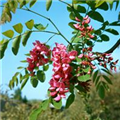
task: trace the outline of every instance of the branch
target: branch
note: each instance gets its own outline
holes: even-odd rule
[[[105,52],[106,53],[112,53],[120,44],[120,38],[110,49]]]

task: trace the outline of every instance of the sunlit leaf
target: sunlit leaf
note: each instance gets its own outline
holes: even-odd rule
[[[46,0],[46,10],[48,11],[50,8],[52,4],[52,0]]]
[[[28,29],[32,29],[34,25],[34,20],[33,19],[28,21],[25,23],[25,24]]]
[[[58,101],[58,102],[53,100],[52,103],[56,109],[60,109],[62,106],[62,100]]]
[[[28,40],[32,32],[33,31],[26,31],[24,35],[23,34],[22,42],[23,46],[26,46]]]
[[[45,30],[48,26],[48,23],[45,28],[42,24],[35,24],[34,27],[40,31],[41,31]]]
[[[78,78],[79,81],[85,82],[89,80],[90,80],[90,75],[88,74],[80,76]]]
[[[31,7],[38,1],[36,0],[31,0],[30,4],[28,5]]]
[[[13,27],[16,32],[21,33],[22,33],[23,29],[23,25],[20,23],[17,24],[13,26]]]
[[[4,40],[0,41],[0,58],[1,60],[4,56],[5,51],[9,42],[7,39],[2,39]]]
[[[13,41],[12,46],[12,52],[15,54],[13,55],[17,55],[19,48],[21,39],[21,35],[17,36]]]
[[[7,37],[12,38],[14,34],[14,31],[12,30],[8,30],[2,33],[2,34],[6,36]]]
[[[44,71],[47,71],[49,69],[49,65],[44,65],[43,68]]]

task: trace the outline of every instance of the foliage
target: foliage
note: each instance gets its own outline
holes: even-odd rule
[[[1,52],[0,58],[3,58],[8,45],[12,40],[12,51],[14,55],[18,54],[21,42],[23,46],[26,46],[29,39],[31,35],[35,32],[42,32],[49,33],[53,34],[46,42],[42,43],[40,41],[36,41],[33,43],[34,47],[26,56],[26,60],[20,61],[28,64],[26,68],[21,66],[17,68],[24,70],[24,74],[21,74],[21,72],[16,72],[10,81],[9,86],[12,89],[16,85],[21,84],[21,88],[22,90],[30,78],[31,85],[36,88],[39,82],[44,82],[46,78],[45,72],[49,69],[49,65],[53,64],[53,72],[54,72],[50,81],[50,87],[48,90],[48,96],[49,98],[41,102],[40,106],[30,114],[30,120],[36,120],[39,115],[43,111],[48,108],[50,102],[56,109],[60,109],[62,106],[62,98],[66,97],[66,93],[71,93],[67,100],[66,105],[67,109],[74,102],[75,98],[75,90],[84,95],[85,100],[88,100],[90,98],[87,98],[89,92],[92,84],[96,87],[96,91],[97,91],[100,98],[104,100],[106,89],[107,91],[112,83],[112,81],[109,75],[111,75],[110,70],[116,71],[116,65],[118,62],[118,60],[114,61],[110,54],[118,47],[120,43],[120,38],[114,46],[105,52],[102,53],[98,52],[93,52],[93,48],[96,42],[108,42],[110,39],[107,33],[110,33],[114,35],[119,35],[119,32],[115,30],[112,26],[120,26],[119,21],[113,21],[111,24],[109,21],[105,21],[103,15],[97,10],[100,9],[106,11],[113,8],[113,5],[115,2],[117,10],[120,1],[111,0],[113,1],[105,0],[102,1],[98,0],[92,1],[84,0],[86,1],[78,0],[72,0],[71,2],[72,4],[59,0],[61,2],[67,5],[67,9],[70,14],[69,15],[71,21],[68,25],[73,29],[73,36],[70,41],[63,35],[59,29],[51,19],[34,11],[31,10],[31,8],[38,0],[9,0],[3,5],[3,9],[1,19],[3,23],[11,21],[12,17],[11,12],[15,13],[17,9],[21,9],[35,14],[49,21],[53,26],[57,32],[50,31],[46,31],[48,24],[45,26],[40,23],[34,23],[34,19],[31,19],[25,23],[27,30],[23,32],[24,28],[20,22],[13,26],[13,29],[7,30],[2,33],[7,39],[0,40],[0,54]],[[55,35],[59,35],[69,44],[66,46],[62,44],[55,43],[55,47],[53,49],[46,43],[52,39]],[[95,29],[89,24],[91,20],[97,21],[102,27]],[[52,4],[52,0],[46,0],[46,10],[48,11]],[[14,36],[15,31],[17,34],[17,36]],[[87,5],[88,9],[83,5]],[[87,104],[87,101],[84,103]]]

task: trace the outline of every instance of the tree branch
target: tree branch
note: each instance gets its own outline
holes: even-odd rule
[[[112,53],[120,44],[120,38],[110,49],[105,52],[106,53]]]

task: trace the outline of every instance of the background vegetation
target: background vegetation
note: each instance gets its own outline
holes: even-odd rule
[[[75,101],[70,107],[69,109],[64,109],[64,105],[61,109],[62,110],[57,110],[51,107],[44,111],[40,115],[37,120],[120,120],[120,78],[120,73],[117,73],[112,75],[114,76],[111,78],[113,82],[113,85],[111,86],[109,91],[107,91],[106,95],[104,99],[105,100],[100,100],[100,99],[94,89],[94,84],[92,88],[93,88],[90,93],[90,96],[86,96],[87,99],[86,100],[81,97],[84,96],[77,93]],[[1,108],[0,112],[1,116],[1,120],[27,120],[32,110],[33,110],[39,107],[41,101],[35,100],[27,100],[27,98],[21,96],[21,92],[20,89],[17,89],[12,96],[14,97],[10,98],[7,92],[5,93],[1,92],[0,100],[1,104]],[[85,102],[85,104],[82,103]]]

